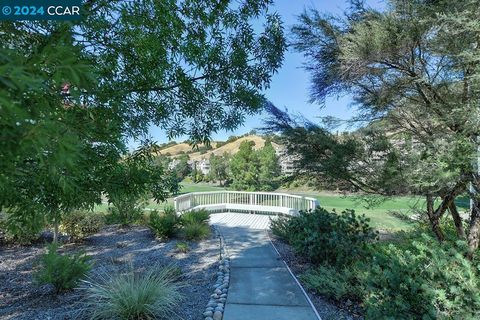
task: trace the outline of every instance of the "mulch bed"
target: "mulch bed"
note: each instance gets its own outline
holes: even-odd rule
[[[190,250],[186,253],[179,253],[176,249],[177,240],[171,240],[167,242],[161,242],[157,240],[148,228],[139,226],[124,228],[115,225],[105,227],[102,231],[88,238],[81,244],[68,243],[64,245],[61,250],[71,252],[83,250],[92,258],[94,265],[89,274],[90,278],[100,274],[106,274],[131,270],[140,271],[154,267],[174,264],[182,270],[181,280],[184,286],[180,289],[185,298],[175,312],[181,319],[190,320],[203,319],[202,314],[211,293],[211,287],[215,281],[216,269],[219,256],[219,240],[213,236],[209,239],[198,242],[189,242]],[[76,289],[72,291],[56,295],[52,287],[47,285],[41,286],[34,283],[32,275],[36,264],[40,255],[45,252],[45,246],[41,244],[35,244],[31,246],[0,246],[0,319],[71,319],[77,316],[84,294],[82,289]]]

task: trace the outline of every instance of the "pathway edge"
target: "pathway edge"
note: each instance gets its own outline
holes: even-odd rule
[[[311,300],[303,287],[297,278],[293,273],[286,262],[285,262],[283,258],[282,259],[282,261],[286,267],[286,268],[292,277],[300,288],[308,302],[318,319],[318,320],[322,320],[316,308]],[[270,243],[279,257],[282,257],[273,242],[268,232],[268,230],[263,231],[265,232],[267,236]]]

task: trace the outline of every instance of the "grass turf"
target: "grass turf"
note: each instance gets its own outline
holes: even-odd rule
[[[354,209],[357,214],[365,214],[371,221],[372,226],[378,229],[382,229],[395,231],[402,230],[406,230],[415,226],[411,222],[393,215],[392,212],[399,212],[407,214],[413,214],[415,209],[425,209],[425,200],[420,197],[405,196],[393,197],[372,206],[368,206],[366,202],[361,200],[358,196],[319,192],[291,192],[290,193],[313,197],[319,200],[321,206],[328,210],[334,210],[340,212],[346,209]],[[193,192],[204,192],[225,190],[225,188],[199,183],[182,182],[181,194]],[[166,204],[173,204],[173,198],[169,198],[165,203],[157,203],[152,200],[147,206],[147,210],[162,210]],[[458,198],[457,205],[461,211],[468,209],[468,199]],[[102,204],[95,207],[95,211],[106,212],[108,208],[108,204]],[[281,192],[289,192],[288,190],[281,190]]]

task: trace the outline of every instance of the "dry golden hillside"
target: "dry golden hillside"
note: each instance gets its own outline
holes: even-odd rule
[[[253,141],[255,144],[254,148],[257,150],[263,147],[265,143],[265,138],[255,135],[251,135],[242,137],[232,142],[226,144],[216,149],[217,142],[211,142],[213,149],[206,152],[202,154],[199,152],[195,152],[188,154],[191,160],[199,160],[203,158],[209,158],[212,153],[216,155],[223,155],[225,152],[229,154],[234,154],[239,151],[240,144],[244,141]],[[165,148],[158,153],[163,154],[170,154],[171,156],[175,156],[181,153],[182,151],[186,153],[192,151],[192,147],[185,143],[179,143],[179,144]],[[273,144],[275,148],[278,145]]]

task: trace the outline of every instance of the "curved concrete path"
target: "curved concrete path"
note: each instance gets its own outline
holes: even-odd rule
[[[218,227],[225,240],[227,252],[230,258],[230,285],[224,312],[224,320],[256,319],[269,320],[320,320],[302,289],[291,274],[271,243],[266,232],[269,225],[269,216],[232,213],[211,214],[210,222]]]

